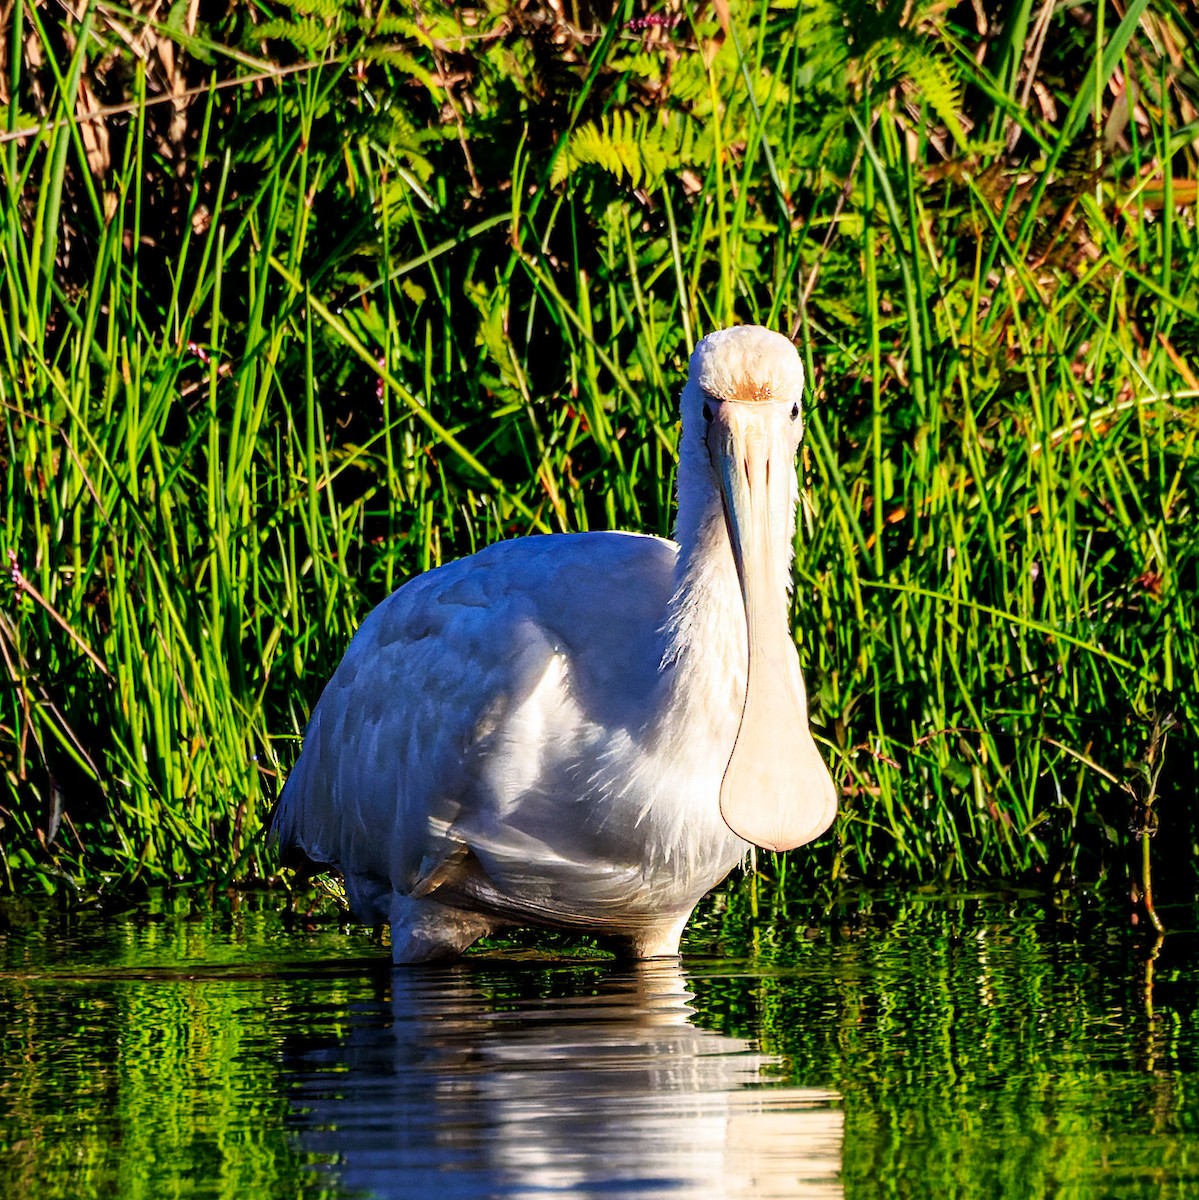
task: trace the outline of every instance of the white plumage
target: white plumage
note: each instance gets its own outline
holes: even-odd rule
[[[535,536],[498,544],[421,576],[397,590],[367,617],[313,711],[302,753],[281,795],[272,827],[282,846],[342,870],[354,915],[366,923],[390,922],[396,963],[454,957],[480,937],[504,925],[531,924],[583,929],[618,939],[638,958],[674,954],[694,905],[745,856],[750,841],[776,850],[797,846],[823,833],[836,814],[834,785],[810,734],[805,693],[788,619],[803,371],[793,345],[783,336],[748,325],[718,332],[698,343],[682,398],[677,542],[622,532]]]

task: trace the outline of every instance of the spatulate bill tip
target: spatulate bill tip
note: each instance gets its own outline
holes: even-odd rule
[[[817,839],[831,827],[837,815],[837,804],[831,778],[824,770],[803,773],[806,777],[791,780],[785,789],[773,787],[764,778],[756,788],[751,780],[726,780],[721,795],[720,811],[723,819],[733,833],[760,848],[775,851],[795,849]]]

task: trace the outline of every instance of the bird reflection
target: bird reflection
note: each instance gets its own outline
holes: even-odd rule
[[[748,1042],[695,1026],[686,981],[677,963],[655,962],[622,971],[466,966],[447,971],[406,970],[390,976],[390,1000],[361,1013],[345,1041],[303,1054],[294,1081],[294,1109],[306,1148],[333,1169],[342,1188],[381,1197],[533,1197],[555,1192],[573,1197],[839,1197],[842,1117],[836,1093],[774,1086],[764,1071],[775,1062]]]

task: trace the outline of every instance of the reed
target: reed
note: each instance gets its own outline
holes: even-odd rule
[[[143,26],[159,57],[122,52],[111,7],[94,2],[66,40],[38,4],[17,0],[8,31],[0,216],[0,390],[4,519],[0,542],[12,579],[0,607],[0,829],[6,889],[123,890],[138,880],[254,881],[274,872],[259,832],[314,700],[364,612],[407,577],[501,537],[558,529],[670,529],[677,393],[691,344],[714,325],[754,320],[798,332],[812,379],[794,612],[818,727],[843,790],[843,816],[822,844],[760,867],[785,889],[825,880],[1037,878],[1051,887],[1123,877],[1142,857],[1129,788],[1165,711],[1176,724],[1155,773],[1159,895],[1194,883],[1199,526],[1195,521],[1199,321],[1193,37],[1167,3],[1132,3],[1119,21],[1087,4],[1042,19],[1018,4],[1002,31],[961,30],[936,10],[853,7],[731,5],[731,21],[688,9],[681,20],[622,6],[588,35],[537,8],[538,36],[434,7],[424,27],[335,5],[319,39],[305,6],[277,7],[269,25],[252,27],[243,7],[213,30]],[[130,79],[120,114],[92,118],[96,61],[123,61]],[[168,77],[190,103],[158,104]],[[107,134],[108,163],[97,173],[98,130]]]

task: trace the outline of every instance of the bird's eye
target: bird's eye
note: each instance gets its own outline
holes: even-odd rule
[[[705,421],[710,423],[713,419],[713,414],[709,405],[705,402],[702,409],[702,413]]]
[[[794,403],[791,410],[790,416],[792,421],[796,420],[798,418],[800,410],[798,403]]]

